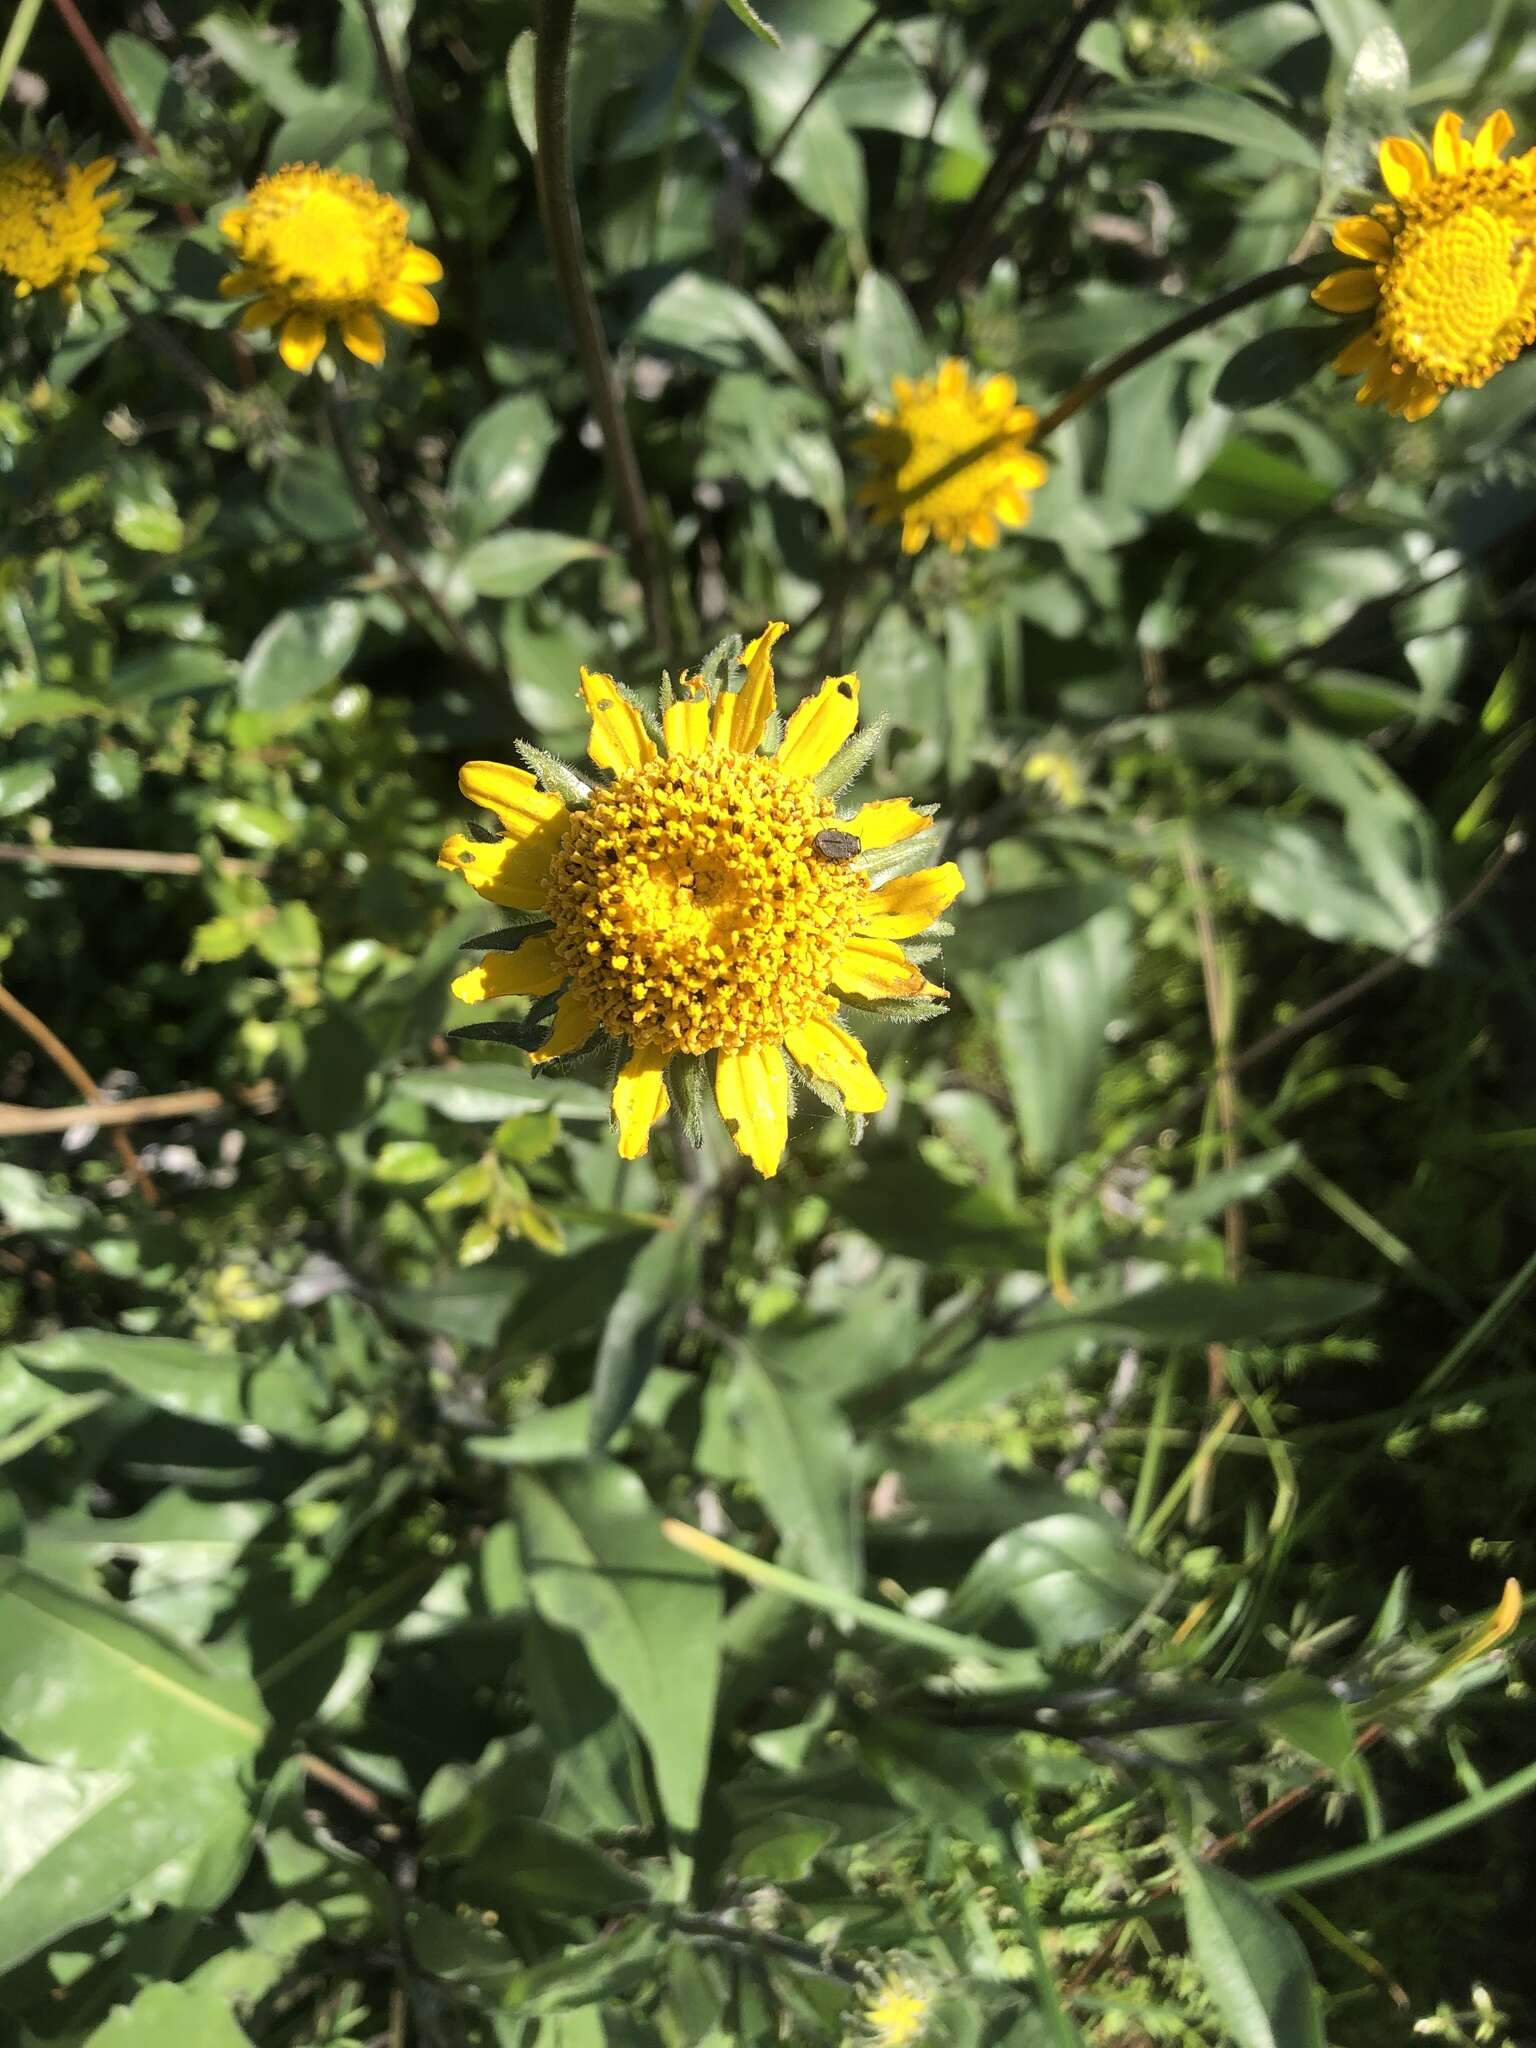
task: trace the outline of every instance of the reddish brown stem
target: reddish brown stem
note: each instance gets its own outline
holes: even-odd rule
[[[56,11],[109,100],[126,130],[141,151],[152,158],[159,155],[158,145],[140,121],[105,53],[79,11],[74,0],[53,0]],[[196,213],[184,203],[178,203],[174,209],[183,226],[194,229],[199,225]]]

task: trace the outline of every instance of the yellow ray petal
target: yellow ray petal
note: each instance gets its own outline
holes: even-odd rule
[[[343,317],[342,338],[348,350],[357,358],[375,366],[383,360],[385,349],[384,332],[378,320],[370,312],[355,310]]]
[[[1384,139],[1379,147],[1378,160],[1383,180],[1394,199],[1407,199],[1428,182],[1430,175],[1429,162],[1420,144],[1409,138],[1391,136]]]
[[[229,298],[248,296],[262,289],[262,282],[258,274],[246,268],[239,268],[220,278],[218,285],[219,296]]]
[[[801,704],[790,719],[776,759],[786,775],[808,778],[818,775],[857,728],[859,681],[856,674],[826,679],[815,695]]]
[[[1489,115],[1480,128],[1472,144],[1472,162],[1478,166],[1488,166],[1496,161],[1514,134],[1514,123],[1506,110],[1498,109]]]
[[[538,1065],[572,1053],[585,1044],[597,1028],[597,1020],[584,1001],[573,991],[567,991],[557,1004],[550,1033],[543,1046],[530,1055],[531,1064]]]
[[[1360,374],[1368,371],[1382,352],[1381,347],[1373,332],[1368,331],[1354,338],[1333,360],[1332,367],[1342,375]]]
[[[487,844],[479,842],[460,832],[446,839],[438,857],[438,866],[461,876],[487,901],[511,908],[540,911],[545,903],[549,863],[560,839],[557,831],[542,840],[537,836],[521,842],[502,840]]]
[[[536,996],[551,993],[567,979],[567,970],[555,956],[551,934],[543,933],[531,937],[514,951],[488,954],[481,964],[456,978],[451,985],[452,994],[461,1002],[471,1003],[514,995]]]
[[[440,316],[438,304],[423,286],[411,283],[400,283],[383,303],[383,312],[404,324],[429,326],[436,324]]]
[[[1463,121],[1461,114],[1445,109],[1435,123],[1432,148],[1434,165],[1437,174],[1444,176],[1453,175],[1462,169],[1471,159],[1471,147],[1462,138]]]
[[[1334,246],[1339,252],[1369,263],[1384,262],[1391,253],[1391,238],[1383,224],[1370,215],[1356,215],[1342,219],[1335,224],[1332,237]]]
[[[1375,305],[1379,296],[1379,283],[1375,270],[1366,268],[1353,268],[1332,273],[1315,286],[1311,294],[1313,301],[1332,313],[1353,314],[1364,312]]]
[[[903,521],[901,544],[902,553],[915,556],[925,546],[930,536],[931,529],[928,522],[907,515]]]
[[[929,982],[894,942],[881,938],[855,937],[848,942],[832,967],[831,976],[833,987],[841,993],[873,1000],[944,996],[945,990]]]
[[[514,840],[520,839],[556,820],[564,821],[568,814],[562,799],[539,788],[535,776],[512,765],[488,761],[472,761],[460,768],[459,789],[469,801],[494,812]]]
[[[248,332],[274,326],[285,317],[285,309],[281,303],[268,297],[257,300],[244,309],[237,324],[241,332]]]
[[[773,621],[742,650],[747,675],[739,692],[722,694],[715,706],[714,735],[717,744],[727,745],[742,753],[756,753],[776,704],[772,651],[777,641],[788,630],[786,622]]]
[[[958,359],[952,358],[946,360],[937,373],[936,386],[940,396],[951,398],[963,397],[966,393],[968,380],[965,364]]]
[[[928,816],[916,810],[910,799],[903,797],[865,803],[843,828],[859,839],[862,848],[867,851],[884,847],[913,836],[927,828],[932,823]]]
[[[279,353],[286,366],[295,373],[308,374],[325,344],[325,328],[323,322],[313,314],[296,311],[289,314],[281,330],[279,341]]]
[[[1017,400],[1017,385],[1012,377],[1002,374],[996,374],[986,379],[979,387],[979,395],[983,406],[989,413],[998,414],[1009,412],[1015,408]]]
[[[635,1054],[621,1070],[615,1083],[612,1099],[613,1114],[618,1128],[618,1151],[623,1159],[637,1159],[647,1152],[651,1128],[662,1119],[670,1103],[665,1083],[666,1054],[654,1048],[643,1048]]]
[[[868,908],[859,913],[858,934],[896,939],[915,936],[933,923],[964,889],[964,876],[952,861],[934,867],[894,878],[872,893]]]
[[[850,1114],[871,1114],[883,1107],[888,1095],[870,1066],[864,1047],[856,1038],[831,1020],[817,1020],[786,1033],[786,1047],[792,1057],[809,1073],[837,1090]]]
[[[717,1056],[715,1083],[717,1105],[738,1150],[767,1178],[776,1173],[787,1142],[789,1091],[788,1071],[778,1046],[759,1046]]]
[[[441,281],[444,275],[443,265],[438,257],[431,251],[413,244],[408,243],[398,272],[401,283],[430,284]]]
[[[621,696],[612,676],[581,668],[581,692],[592,721],[588,747],[589,757],[600,767],[622,774],[637,769],[657,757],[657,748],[647,732],[639,710]]]
[[[668,753],[671,758],[682,758],[700,753],[708,746],[710,735],[710,706],[706,697],[676,699],[663,713],[663,732]]]
[[[1402,417],[1409,422],[1416,422],[1428,416],[1439,405],[1442,393],[1428,379],[1418,378],[1415,383],[1414,389],[1402,408]]]

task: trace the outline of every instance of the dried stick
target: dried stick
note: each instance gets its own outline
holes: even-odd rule
[[[24,863],[35,862],[56,867],[95,871],[156,874],[192,877],[202,874],[204,866],[201,856],[188,852],[100,847],[67,847],[42,843],[0,845],[0,862]],[[216,864],[223,873],[266,873],[267,863],[236,857],[219,856]]]
[[[277,1094],[271,1083],[260,1083],[232,1099],[209,1087],[115,1101],[106,1101],[42,1108],[0,1104],[0,1136],[24,1136],[60,1132],[84,1123],[116,1127],[169,1118],[206,1116],[241,1107],[262,1113],[274,1106]]]
[[[0,982],[0,1009],[61,1069],[93,1106],[106,1104],[106,1099],[95,1081],[75,1055],[45,1023]],[[113,1131],[113,1142],[124,1167],[149,1206],[159,1206],[159,1194],[153,1182],[140,1164],[133,1146],[122,1131]]]
[[[72,0],[54,0],[55,9],[136,146],[147,156],[158,157],[159,151],[155,139],[143,126],[103,50]],[[194,229],[200,224],[191,206],[179,202],[174,209],[183,226]]]

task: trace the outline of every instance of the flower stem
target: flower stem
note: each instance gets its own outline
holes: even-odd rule
[[[1053,431],[1127,375],[1188,336],[1220,321],[1228,314],[1302,281],[1308,274],[1303,265],[1287,264],[1248,280],[1216,298],[1191,309],[1140,342],[1118,354],[1071,389],[1050,412],[1043,416],[1028,437],[1029,446],[1039,446]],[[899,512],[992,453],[1021,441],[1019,433],[1003,430],[986,437],[917,480],[898,497],[892,510]]]
[[[468,340],[480,384],[490,390],[492,382],[485,358],[485,339],[481,320],[474,259],[466,245],[449,232],[440,199],[436,171],[427,152],[406,81],[389,46],[374,0],[360,0],[362,15],[373,53],[377,72],[393,108],[397,128],[440,244],[459,273]]]
[[[24,53],[41,8],[42,0],[20,0],[0,51],[0,102],[3,102]]]
[[[73,0],[54,0],[55,9],[136,146],[146,157],[155,158],[160,154],[156,141],[139,119],[112,65]],[[194,211],[184,201],[175,203],[174,211],[184,227],[194,229],[200,224]]]
[[[385,509],[363,477],[351,440],[342,397],[335,383],[323,386],[324,418],[328,434],[355,503],[375,537],[423,603],[458,655],[482,679],[502,686],[506,679],[481,656],[460,624],[422,574],[393,525]]]
[[[1040,420],[1032,439],[1036,444],[1125,376],[1186,337],[1220,321],[1229,314],[1302,282],[1308,274],[1303,264],[1287,263],[1250,279],[1186,313],[1114,357],[1083,380]]]
[[[576,350],[602,437],[605,460],[629,541],[631,568],[642,589],[651,636],[665,659],[670,657],[671,626],[666,591],[658,569],[654,536],[636,451],[620,399],[604,332],[587,270],[575,191],[570,132],[569,64],[575,0],[540,0],[536,41],[534,94],[537,144],[535,166],[540,203],[558,281],[570,317]]]

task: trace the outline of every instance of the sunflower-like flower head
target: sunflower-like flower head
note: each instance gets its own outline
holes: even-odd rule
[[[113,159],[101,157],[83,168],[39,153],[0,152],[0,271],[11,279],[18,300],[40,291],[57,290],[67,303],[77,298],[80,279],[105,272],[115,237],[106,229],[106,217],[125,195],[121,192],[102,189],[114,168]]]
[[[435,254],[408,241],[406,209],[364,177],[292,163],[260,179],[243,204],[225,214],[220,229],[234,243],[240,266],[220,282],[224,297],[253,299],[238,323],[245,330],[279,326],[279,353],[290,370],[308,373],[335,325],[350,353],[368,364],[379,364],[386,348],[379,313],[408,325],[427,326],[438,321],[438,305],[425,287],[442,279],[443,268]]]
[[[1045,482],[1046,464],[1028,445],[1037,417],[1031,408],[1018,404],[1015,380],[1000,374],[972,381],[963,362],[950,358],[931,378],[892,380],[893,405],[873,412],[874,432],[857,445],[873,462],[876,473],[858,492],[877,520],[901,523],[903,552],[914,555],[934,536],[959,553],[967,544],[990,549],[998,540],[1000,527],[1021,528],[1031,515],[1030,492]]]
[[[1410,421],[1425,417],[1451,388],[1480,386],[1536,339],[1536,149],[1506,163],[1502,154],[1515,131],[1503,110],[1491,114],[1471,141],[1463,137],[1461,116],[1443,111],[1435,124],[1431,157],[1411,138],[1389,137],[1381,144],[1378,162],[1392,201],[1336,224],[1333,245],[1353,263],[1322,280],[1311,296],[1335,314],[1372,316],[1369,327],[1349,342],[1333,364],[1342,375],[1363,373],[1358,402],[1379,402]]]
[[[929,816],[903,798],[874,801],[840,817],[829,792],[848,783],[866,756],[866,739],[856,739],[859,678],[831,677],[790,716],[776,751],[761,751],[776,723],[772,648],[786,627],[774,623],[743,650],[735,688],[723,687],[718,662],[664,694],[660,737],[611,677],[582,669],[581,690],[591,721],[589,752],[600,773],[590,786],[529,750],[546,781],[513,766],[475,761],[460,773],[463,794],[497,815],[503,837],[450,836],[438,859],[487,899],[529,917],[452,987],[463,1002],[518,995],[549,999],[549,1034],[530,1056],[536,1065],[576,1052],[600,1032],[624,1047],[612,1100],[621,1156],[640,1157],[680,1081],[689,1102],[710,1056],[716,1103],[737,1148],[765,1175],[776,1173],[787,1139],[792,1064],[814,1090],[853,1115],[876,1112],[887,1098],[860,1044],[839,1016],[839,996],[863,1007],[943,998],[902,945],[929,928],[964,886],[953,863],[924,867],[936,839]]]

